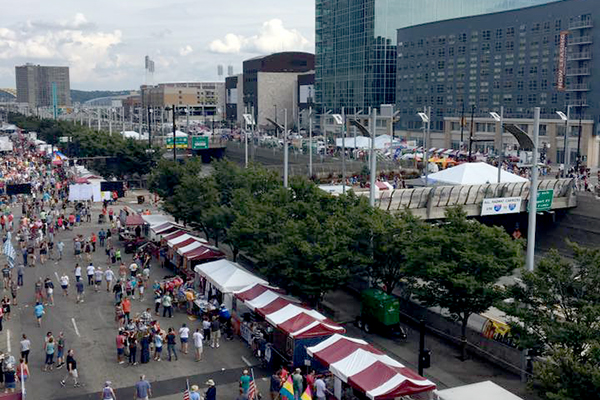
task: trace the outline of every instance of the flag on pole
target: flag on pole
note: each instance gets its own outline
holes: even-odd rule
[[[183,396],[183,400],[190,400],[190,393],[189,384],[189,380],[186,379],[186,390],[184,392]]]
[[[302,394],[301,399],[302,400],[312,400],[312,398],[310,386],[307,386],[307,387],[304,393]]]
[[[290,375],[280,390],[280,395],[282,398],[286,398],[289,400],[293,400],[294,398],[294,391],[292,378]]]
[[[254,377],[253,369],[251,369],[252,375],[252,379],[249,384],[248,395],[248,400],[255,400],[257,391],[256,384]]]
[[[16,252],[12,244],[12,241],[8,237],[4,244],[3,251],[4,254],[6,255],[9,266],[12,268],[14,267],[14,261],[16,256]]]

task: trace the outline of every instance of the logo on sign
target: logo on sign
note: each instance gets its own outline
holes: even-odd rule
[[[498,204],[496,205],[494,205],[494,211],[498,212],[502,209],[502,205]]]

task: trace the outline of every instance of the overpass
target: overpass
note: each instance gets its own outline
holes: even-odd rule
[[[380,191],[376,201],[376,207],[391,212],[400,212],[408,209],[415,215],[425,220],[444,219],[447,207],[462,206],[468,216],[480,216],[483,199],[518,197],[522,199],[520,212],[527,212],[530,189],[530,182],[523,183],[500,183],[477,185],[440,186],[405,189],[400,189],[389,191]],[[553,189],[552,210],[567,209],[577,207],[577,199],[574,189],[574,179],[548,179],[539,181],[538,191]]]

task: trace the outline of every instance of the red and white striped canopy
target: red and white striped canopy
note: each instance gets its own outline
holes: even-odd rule
[[[307,348],[307,353],[329,369],[338,378],[366,394],[369,399],[376,400],[392,399],[404,396],[435,390],[436,385],[362,340],[336,334],[317,345]]]
[[[236,297],[245,303],[248,308],[263,316],[272,325],[280,329],[293,338],[304,338],[331,335],[335,333],[344,333],[345,329],[316,311],[299,305],[292,300],[288,298],[283,297],[279,290],[265,285],[261,285],[257,284],[235,293]]]

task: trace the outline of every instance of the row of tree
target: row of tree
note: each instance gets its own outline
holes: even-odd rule
[[[75,124],[71,122],[51,119],[45,119],[14,113],[9,113],[8,118],[9,122],[18,126],[26,132],[36,132],[39,139],[55,146],[69,156],[80,158],[100,157],[90,160],[87,164],[89,168],[106,178],[116,177],[120,179],[148,174],[161,158],[161,152],[159,148],[149,149],[147,143],[125,138],[117,133],[110,135],[105,131],[96,131],[85,126]],[[60,143],[60,137],[66,137],[70,138],[68,142]]]
[[[600,319],[600,252],[575,247],[575,262],[570,262],[553,253],[542,260],[534,273],[523,272],[523,282],[507,288],[497,284],[501,277],[509,275],[523,264],[522,241],[514,240],[501,228],[487,226],[469,218],[461,209],[449,209],[445,220],[437,224],[425,223],[409,213],[395,215],[369,207],[367,199],[353,194],[335,197],[324,192],[306,178],[292,177],[288,190],[283,188],[278,174],[256,165],[244,169],[227,161],[214,162],[212,174],[205,174],[199,161],[191,161],[183,164],[162,160],[150,177],[150,189],[162,197],[165,210],[181,221],[199,230],[215,242],[229,244],[235,259],[241,251],[254,262],[271,283],[313,303],[319,302],[325,294],[342,286],[354,276],[364,276],[390,293],[394,292],[417,300],[424,305],[444,307],[462,327],[462,352],[466,351],[466,331],[470,315],[484,312],[495,304],[509,315],[515,338],[522,348],[533,349],[543,360],[535,370],[541,395],[548,399],[597,398],[600,387],[600,348],[598,344]]]

